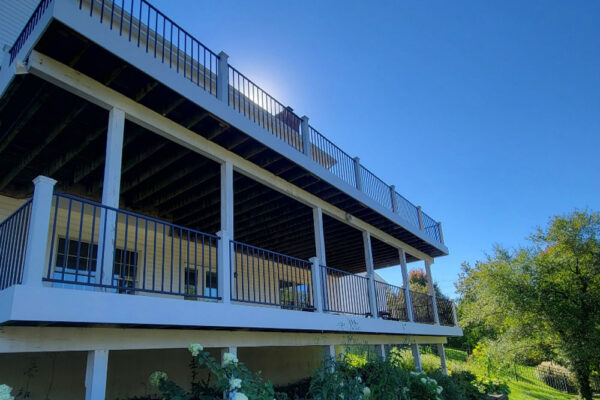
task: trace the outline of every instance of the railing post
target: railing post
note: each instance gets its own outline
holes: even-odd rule
[[[302,119],[301,123],[301,127],[302,143],[303,153],[310,158],[311,156],[311,147],[309,129],[309,117],[305,116],[304,116],[300,119]]]
[[[411,294],[407,268],[406,255],[403,249],[399,249],[399,256],[405,294],[405,301],[407,309],[407,313],[409,322],[414,322],[414,316],[412,302],[412,298]]]
[[[354,166],[355,174],[356,186],[359,191],[363,191],[362,179],[360,162],[360,158],[355,156],[354,161]]]
[[[421,206],[417,206],[418,219],[419,227],[419,228],[421,231],[424,230],[423,219],[422,210]]]
[[[375,286],[374,273],[373,259],[372,254],[371,239],[369,231],[363,231],[363,245],[364,249],[365,261],[367,271],[368,285],[369,302],[371,311],[373,318],[379,318],[377,306],[376,290]]]
[[[431,263],[425,260],[425,266],[427,279],[427,283],[432,304],[433,311],[434,317],[434,323],[439,325],[439,318],[435,291],[431,274]]]
[[[217,83],[217,98],[222,101],[228,102],[229,92],[229,75],[228,56],[223,50],[218,54],[219,62],[218,66]]]
[[[442,228],[442,224],[440,220],[438,223],[438,228],[440,240],[441,243],[444,244],[444,240]]]
[[[313,257],[309,260],[311,263],[311,270],[313,293],[313,299],[314,305],[316,312],[323,313],[323,300],[322,277],[322,273],[320,263],[318,257]]]
[[[42,279],[46,262],[46,252],[48,248],[48,234],[50,222],[51,208],[54,187],[56,180],[43,176],[38,176],[33,181],[35,187],[32,201],[30,223],[26,246],[25,260],[24,261],[23,284],[31,285],[42,286]]]
[[[452,306],[452,310],[453,316],[454,326],[458,326],[458,322],[456,306],[454,302],[454,301],[451,302]]]
[[[396,192],[395,188],[395,185],[391,185],[390,187],[390,191],[392,208],[393,213],[396,214],[398,213],[398,209],[397,200],[395,193]]]

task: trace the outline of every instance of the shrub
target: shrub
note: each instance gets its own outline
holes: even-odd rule
[[[159,371],[154,372],[150,377],[150,383],[158,388],[165,400],[191,400],[195,399],[210,400],[222,400],[223,398],[233,400],[270,400],[276,397],[271,383],[263,381],[260,374],[253,374],[239,361],[235,355],[228,353],[224,355],[224,365],[219,364],[200,344],[191,344],[189,349],[199,368],[207,368],[216,381],[214,386],[202,385],[194,385],[190,394],[173,382],[169,381],[166,373]]]
[[[380,359],[371,361],[365,365],[361,372],[363,379],[371,391],[371,395],[370,399],[375,400],[409,400],[408,393],[408,389],[410,377],[410,372],[396,365],[397,360],[393,358],[387,358],[385,361]]]
[[[442,395],[443,400],[465,400],[458,386],[450,376],[443,375],[442,371],[436,371],[429,375],[429,376],[437,381],[437,384],[443,388]]]
[[[453,372],[450,376],[452,380],[456,385],[459,392],[462,398],[466,400],[480,400],[485,399],[486,395],[480,392],[478,387],[474,383],[478,377],[469,371],[459,371]]]
[[[296,382],[285,385],[275,386],[276,395],[280,398],[286,398],[292,400],[305,400],[310,387],[311,379],[310,377]]]
[[[437,384],[436,380],[427,376],[427,374],[423,372],[411,372],[409,382],[409,391],[411,400],[442,400],[441,392],[443,392],[443,388]]]
[[[308,394],[310,398],[321,400],[337,400],[341,399],[350,400],[360,400],[365,397],[369,397],[370,389],[363,384],[359,369],[350,365],[343,359],[337,363],[335,360],[327,359],[315,373],[312,378]]]

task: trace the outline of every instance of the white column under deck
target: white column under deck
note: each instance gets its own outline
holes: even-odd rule
[[[119,208],[119,202],[122,159],[125,119],[125,113],[121,110],[116,108],[112,108],[109,113],[104,173],[102,200],[102,204],[114,208]],[[115,211],[102,209],[101,212],[98,246],[98,253],[97,260],[101,264],[97,271],[100,282],[104,285],[112,285],[116,228],[116,215]]]
[[[433,281],[431,273],[431,264],[425,260],[425,267],[426,271],[427,283],[432,302],[432,305],[434,317],[434,322],[439,325],[439,318],[437,306],[436,296],[433,284]]]
[[[374,274],[374,269],[372,252],[371,239],[369,231],[363,231],[363,243],[365,258],[366,269],[367,269],[369,301],[372,315],[375,319],[379,317],[377,307],[376,292]]]
[[[87,359],[85,381],[85,400],[105,400],[107,377],[108,361],[109,351],[107,350],[94,350],[88,352]]]
[[[45,249],[48,249],[48,235],[50,220],[53,191],[56,180],[43,176],[38,176],[33,180],[35,187],[31,207],[30,226],[28,234],[25,255],[23,277],[23,284],[42,286],[42,279],[46,262],[46,253]]]
[[[422,371],[422,367],[420,355],[418,344],[412,344],[411,347],[413,357],[416,371]]]
[[[234,234],[233,185],[233,167],[231,163],[226,161],[221,164],[221,179],[220,183],[221,189],[221,210],[220,214],[221,222],[221,230],[217,233],[220,238],[218,249],[218,277],[217,282],[219,295],[222,299],[223,303],[231,303],[231,284],[233,281],[233,272],[230,261],[230,241],[233,240]]]
[[[319,260],[322,265],[326,265],[326,255],[324,235],[323,220],[323,216],[322,209],[316,206],[313,210],[313,216],[314,232],[315,240],[316,256]]]
[[[440,358],[442,373],[447,376],[448,375],[447,364],[446,360],[444,347],[442,343],[438,343],[437,346],[438,354]]]
[[[408,273],[405,250],[399,248],[399,253],[400,265],[402,274],[403,282],[405,297],[405,301],[407,309],[407,313],[409,322],[413,322],[414,318],[410,288]]]
[[[385,345],[383,344],[378,344],[380,345],[376,345],[377,355],[383,360],[387,359],[386,358],[386,356]]]

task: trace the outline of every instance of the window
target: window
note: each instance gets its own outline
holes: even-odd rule
[[[186,299],[194,299],[199,296],[212,297],[216,298],[218,296],[217,283],[217,273],[209,271],[205,272],[204,293],[202,293],[202,287],[198,287],[198,282],[197,275],[198,269],[190,268],[186,268],[184,278],[185,286],[184,288]]]
[[[54,271],[53,278],[63,282],[69,282],[92,285],[97,284],[96,279],[96,265],[98,248],[97,244],[91,245],[89,243],[72,240],[67,241],[63,238],[59,238],[58,242],[57,259]],[[118,293],[131,293],[135,286],[135,282],[137,258],[137,253],[116,248],[114,256],[114,261],[112,281],[112,286],[117,288]],[[61,287],[74,287],[74,285],[66,283]]]
[[[308,288],[306,284],[297,284],[291,281],[279,280],[279,292],[280,304],[285,308],[296,308],[298,307],[303,308],[308,306]]]

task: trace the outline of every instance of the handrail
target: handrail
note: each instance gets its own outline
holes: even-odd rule
[[[0,224],[0,291],[15,284],[19,284],[22,282],[25,253],[29,228],[32,200],[33,199],[29,199],[21,206]]]
[[[324,311],[338,313],[373,317],[370,307],[368,288],[368,278],[354,274],[338,269],[321,265],[322,290],[323,307]]]

